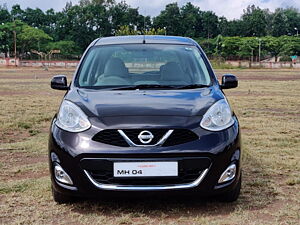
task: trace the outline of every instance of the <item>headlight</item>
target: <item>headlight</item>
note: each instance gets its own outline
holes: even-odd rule
[[[71,132],[81,132],[86,130],[90,128],[91,127],[91,123],[89,121],[87,117],[80,108],[70,101],[64,100],[61,105],[59,112],[57,116],[56,125],[62,129]]]
[[[231,126],[234,122],[233,118],[232,117],[232,113],[230,107],[228,103],[225,99],[222,99],[213,104],[204,115],[201,121],[200,126],[205,129],[212,131],[220,131],[225,129]]]

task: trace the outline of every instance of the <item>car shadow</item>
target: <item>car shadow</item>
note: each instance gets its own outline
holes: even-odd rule
[[[239,198],[236,202],[228,203],[219,202],[216,198],[203,198],[192,196],[166,195],[162,194],[140,195],[133,195],[117,197],[105,197],[98,199],[83,200],[66,206],[70,208],[70,210],[81,214],[92,214],[109,216],[124,215],[133,213],[139,215],[147,216],[151,218],[163,215],[167,217],[177,218],[187,216],[196,216],[200,215],[204,216],[227,215],[231,213],[236,209],[243,210],[262,209],[275,200],[277,195],[273,184],[267,171],[262,164],[249,154],[249,155],[244,156],[243,169],[243,181],[241,194]]]

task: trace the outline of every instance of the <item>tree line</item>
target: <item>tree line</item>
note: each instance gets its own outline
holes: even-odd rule
[[[201,45],[209,55],[221,56],[225,58],[235,57],[242,58],[272,56],[279,56],[300,55],[300,40],[297,36],[300,29],[300,15],[299,10],[292,8],[279,8],[272,12],[267,9],[262,9],[253,5],[247,7],[239,19],[229,20],[223,16],[219,17],[213,11],[203,11],[198,7],[189,2],[181,7],[176,3],[172,3],[165,6],[158,16],[152,17],[140,14],[137,8],[133,8],[124,1],[117,3],[113,0],[80,0],[77,5],[67,4],[59,13],[51,9],[44,11],[38,8],[34,9],[30,8],[22,9],[18,4],[13,6],[9,11],[5,5],[0,6],[0,52],[13,55],[15,42],[18,55],[22,57],[34,57],[33,52],[46,56],[56,49],[60,49],[60,55],[68,58],[80,56],[91,41],[98,37],[129,34],[161,34],[185,36],[192,37],[199,41]]]

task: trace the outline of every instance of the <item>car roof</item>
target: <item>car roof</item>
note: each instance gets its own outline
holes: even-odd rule
[[[95,45],[103,45],[124,44],[135,44],[139,43],[150,44],[173,44],[192,45],[196,45],[195,41],[189,38],[176,36],[172,36],[152,35],[133,35],[131,36],[119,36],[107,37],[99,38],[95,43]]]

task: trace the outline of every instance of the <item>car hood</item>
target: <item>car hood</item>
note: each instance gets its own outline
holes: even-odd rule
[[[212,104],[223,97],[221,91],[213,87],[208,88],[181,90],[124,90],[120,91],[104,90],[77,89],[75,88],[69,91],[65,98],[79,105],[88,116],[104,117],[123,116],[184,116],[186,117],[203,115]]]

